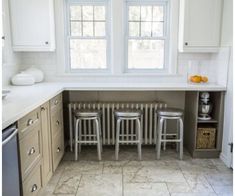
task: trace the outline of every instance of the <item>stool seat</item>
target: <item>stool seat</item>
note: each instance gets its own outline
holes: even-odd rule
[[[75,110],[74,113],[75,117],[79,117],[77,118],[82,117],[89,118],[96,117],[100,117],[101,113],[101,112],[100,110],[86,109],[82,109],[78,110]]]
[[[118,109],[114,111],[115,116],[118,117],[128,118],[131,117],[129,118],[134,117],[140,117],[142,115],[142,111],[137,109]]]
[[[175,108],[162,108],[164,109],[159,109],[155,112],[157,112],[157,115],[162,116],[177,117],[183,116],[183,112],[184,114],[183,110]]]

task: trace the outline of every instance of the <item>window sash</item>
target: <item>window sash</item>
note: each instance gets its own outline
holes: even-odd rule
[[[94,0],[87,2],[88,1],[69,0],[67,4],[67,12],[66,10],[67,23],[66,27],[67,31],[67,37],[66,41],[67,49],[67,61],[68,63],[66,69],[69,72],[89,73],[96,73],[98,72],[103,73],[110,72],[111,68],[110,67],[110,55],[111,57],[110,51],[111,47],[110,46],[110,24],[109,15],[110,17],[108,2],[107,0]],[[71,67],[71,60],[70,41],[74,39],[75,41],[76,39],[81,40],[105,40],[106,42],[106,68],[104,69],[95,68],[89,69],[79,68],[75,69]],[[71,16],[70,7],[73,6],[104,6],[105,8],[105,20],[94,20],[94,12],[93,15],[93,20],[71,20]],[[71,22],[77,22],[75,21],[82,22],[105,22],[105,36],[94,36],[94,32],[93,32],[93,36],[77,36],[71,35]]]
[[[167,55],[166,55],[169,50],[169,10],[168,1],[166,0],[151,0],[144,2],[142,2],[134,0],[130,0],[126,2],[126,11],[125,18],[126,23],[125,42],[125,66],[124,71],[127,73],[136,73],[141,72],[148,73],[149,71],[154,72],[163,72],[163,73],[167,72],[169,66],[168,65],[168,60]],[[129,33],[129,22],[132,22],[132,20],[129,20],[129,7],[132,6],[163,6],[163,14],[164,12],[163,19],[163,36],[155,36],[157,37],[151,36],[140,36],[130,36]],[[152,68],[154,69],[148,68],[130,68],[128,64],[129,48],[128,49],[129,40],[164,40],[164,58],[163,62],[164,62],[163,68]],[[136,22],[142,22],[141,19]],[[147,21],[142,21],[145,22]]]

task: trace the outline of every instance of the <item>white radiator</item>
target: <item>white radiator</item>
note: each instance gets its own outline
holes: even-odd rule
[[[69,111],[70,131],[74,132],[75,122],[72,116],[74,110],[79,109],[98,109],[102,111],[101,122],[102,137],[104,145],[115,145],[116,121],[114,115],[115,109],[126,108],[133,108],[142,110],[143,114],[141,119],[143,139],[143,144],[155,144],[156,138],[156,116],[155,111],[159,108],[164,108],[168,106],[164,103],[150,102],[135,103],[135,102],[131,103],[115,102],[78,102],[74,103],[68,103]],[[132,121],[124,121],[121,125],[121,134],[129,135],[131,136],[123,136],[122,140],[129,140],[133,139],[133,134],[135,134],[135,130],[136,124]],[[84,135],[87,134],[89,135],[93,133],[93,129],[94,125],[92,121],[83,121],[80,125],[79,130],[81,130]],[[92,140],[92,137],[87,139]]]

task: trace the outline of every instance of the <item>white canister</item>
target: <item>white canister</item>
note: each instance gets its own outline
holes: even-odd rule
[[[33,76],[29,74],[22,72],[18,74],[16,74],[16,75],[12,77],[11,81],[13,85],[22,86],[29,85],[33,85],[35,82],[35,80]]]
[[[25,70],[24,72],[33,76],[35,80],[36,83],[42,82],[44,78],[44,73],[39,69],[32,67],[30,68]]]

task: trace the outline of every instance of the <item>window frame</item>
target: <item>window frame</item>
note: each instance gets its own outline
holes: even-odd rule
[[[65,29],[66,37],[66,44],[65,42],[66,48],[66,66],[65,71],[69,73],[84,74],[106,74],[111,72],[111,26],[110,1],[108,0],[88,0],[90,1],[82,0],[67,0],[66,5],[66,22],[65,26],[66,30]],[[72,36],[70,30],[71,32],[70,15],[70,6],[72,5],[84,6],[88,5],[93,6],[98,6],[100,5],[105,6],[105,33],[106,33],[104,37],[90,37]],[[93,40],[106,40],[106,68],[104,69],[93,68],[91,69],[72,69],[71,67],[70,46],[70,41],[71,39],[86,40],[84,39]]]
[[[126,0],[124,22],[125,27],[124,50],[124,74],[133,74],[140,73],[147,74],[151,73],[156,74],[161,74],[159,73],[165,74],[169,73],[169,59],[168,57],[170,53],[170,11],[169,0],[148,0],[140,2],[141,1],[135,0]],[[139,69],[129,68],[128,65],[128,41],[134,37],[129,37],[129,6],[163,6],[164,12],[164,24],[163,29],[164,35],[161,37],[135,37],[134,40],[164,40],[164,62],[163,69],[154,68],[154,69],[149,68],[143,69]],[[162,38],[165,37],[164,39]]]

